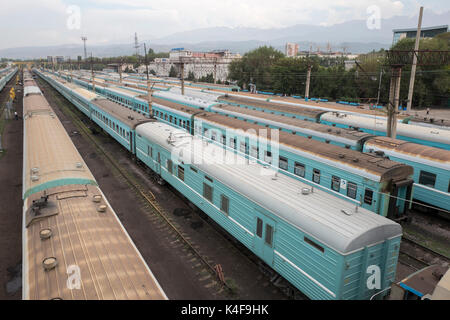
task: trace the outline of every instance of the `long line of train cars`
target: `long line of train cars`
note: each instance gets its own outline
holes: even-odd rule
[[[170,92],[156,92],[152,95],[172,103],[179,103],[190,107],[222,114],[252,123],[259,124],[323,142],[355,150],[374,153],[383,156],[388,156],[392,159],[413,166],[414,170],[414,189],[413,197],[420,209],[437,211],[447,216],[450,209],[450,151],[421,145],[417,143],[393,139],[362,131],[358,128],[342,128],[332,124],[331,126],[316,122],[326,110],[320,107],[314,109],[298,106],[292,107],[278,102],[262,101],[258,98],[250,97],[222,96],[190,89],[189,95],[184,96],[175,93],[178,88],[172,88]],[[125,106],[133,108],[133,100],[127,99],[121,94],[111,98]],[[434,128],[420,126],[421,130],[434,130]],[[442,136],[448,133],[448,130],[441,130]],[[295,116],[291,116],[291,112],[295,112]],[[145,98],[143,90],[141,97]],[[116,94],[110,92],[108,96]],[[219,104],[216,100],[224,102]],[[85,81],[84,86],[89,85]],[[367,119],[367,115],[361,116]],[[125,92],[130,89],[126,88]]]
[[[164,180],[169,183],[257,256],[311,299],[368,299],[388,287],[394,281],[402,231],[399,224],[326,192],[285,175],[280,175],[269,166],[250,161],[238,154],[228,151],[217,145],[161,122],[148,120],[130,129],[136,140],[130,151]],[[95,121],[95,110],[100,110],[106,123],[115,121],[116,117],[110,110],[97,103],[99,98],[89,99],[87,92],[72,87],[63,80],[36,71],[57,90],[74,101],[82,100],[90,108],[89,118]],[[369,277],[373,275],[374,269],[379,276],[381,287],[367,285]],[[119,109],[127,110],[130,119],[141,115],[112,102],[117,113]],[[121,143],[121,138],[109,132],[114,139]],[[73,104],[82,111],[82,104]]]
[[[190,133],[205,135],[214,140],[223,142],[223,146],[240,152],[244,155],[277,166],[281,172],[337,195],[352,203],[358,204],[369,210],[390,218],[401,218],[409,206],[409,202],[412,192],[412,167],[378,157],[374,154],[365,154],[352,150],[343,150],[336,146],[331,146],[325,143],[312,141],[308,139],[283,132],[279,133],[279,148],[263,145],[260,141],[266,128],[261,126],[230,118],[223,115],[217,115],[157,98],[152,98],[153,117],[181,127],[188,128]],[[135,110],[131,104],[127,108]],[[354,138],[349,134],[347,140]]]
[[[119,220],[86,164],[73,144],[60,121],[27,70],[24,74],[23,110],[24,130],[23,187],[23,238],[22,291],[23,299],[65,299],[89,300],[106,299],[167,299],[166,295]]]
[[[6,85],[17,72],[19,70],[15,67],[7,67],[9,68],[2,69],[0,72],[0,90],[1,92]]]
[[[195,92],[195,96],[184,96],[171,92],[157,92],[152,95],[159,98],[160,104],[153,103],[155,117],[163,112],[157,109],[174,103],[194,108],[209,111],[242,120],[302,136],[311,139],[359,151],[369,152],[381,156],[387,156],[396,161],[411,165],[414,169],[413,179],[414,183],[413,199],[426,205],[423,209],[443,212],[446,216],[450,208],[450,151],[421,145],[411,142],[379,136],[353,128],[343,128],[316,123],[316,121],[325,111],[321,109],[314,109],[303,107],[295,107],[296,116],[269,110],[275,107],[270,102],[234,97],[222,102],[234,103],[241,102],[238,106],[215,102],[218,96],[214,95],[208,100],[210,93]],[[107,93],[108,98],[135,110],[136,102],[131,98],[127,98],[134,93],[128,88],[123,88],[119,94],[111,89]],[[194,129],[194,115],[185,114],[181,117],[168,111],[161,114],[168,115],[168,121],[180,119],[182,124],[191,123]],[[332,178],[330,174],[327,180],[322,179],[321,185],[332,186]],[[347,189],[339,188],[339,192],[355,194]],[[291,172],[295,172],[295,164],[288,163]],[[141,91],[141,98],[145,99],[145,91]],[[336,176],[348,181],[341,174]],[[389,209],[383,209],[385,213],[389,215]],[[361,199],[363,195],[359,194],[356,199]],[[375,212],[380,212],[379,206]],[[89,85],[85,81],[84,86]],[[164,99],[167,103],[161,103]],[[411,200],[407,196],[405,200]],[[312,172],[309,176],[313,176]]]
[[[413,178],[414,182],[414,189],[413,198],[418,201],[446,215],[450,210],[450,151],[440,148],[432,147],[409,141],[385,137],[361,131],[356,128],[342,128],[306,121],[319,117],[322,111],[308,109],[304,110],[298,109],[296,119],[286,114],[271,112],[265,109],[253,110],[250,106],[244,107],[231,106],[222,104],[212,104],[201,99],[168,93],[156,92],[154,96],[167,101],[165,104],[176,103],[195,108],[216,113],[281,130],[287,132],[342,147],[389,157],[393,160],[410,165],[414,168]],[[440,130],[441,137],[448,136],[450,142],[450,130]],[[246,104],[251,105],[253,102],[247,100]],[[431,127],[425,130],[436,130]]]

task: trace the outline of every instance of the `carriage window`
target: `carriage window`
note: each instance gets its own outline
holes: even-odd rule
[[[435,174],[424,171],[420,171],[419,182],[419,184],[434,188],[435,186],[436,179],[436,175]]]
[[[364,203],[371,205],[372,205],[373,195],[373,191],[369,189],[367,189],[365,190],[364,199]]]
[[[273,227],[271,225],[267,224],[266,225],[265,242],[267,245],[272,246],[273,240]]]
[[[312,178],[313,182],[316,182],[314,183],[320,184],[320,170],[316,169],[313,169],[313,174]]]
[[[263,221],[259,218],[257,218],[257,224],[256,233],[258,237],[262,238]]]
[[[209,185],[205,183],[203,183],[203,195],[208,201],[212,202],[213,196],[213,188]]]
[[[230,138],[230,147],[234,149],[235,149],[236,141],[236,139],[234,138]]]
[[[450,194],[450,181],[449,179],[448,191]]]
[[[356,199],[357,191],[357,185],[355,183],[349,182],[347,184],[347,196],[351,198]]]
[[[222,135],[221,140],[222,144],[225,145],[226,143],[226,136]]]
[[[167,168],[169,172],[169,173],[173,174],[173,164],[172,160],[167,160]]]
[[[246,153],[246,144],[245,142],[241,142],[240,145],[240,152],[245,153]]]
[[[221,211],[227,214],[228,216],[229,212],[229,201],[228,197],[224,196],[226,195],[221,195]]]
[[[265,156],[264,161],[270,163],[271,165],[272,159],[272,153],[270,151],[266,151],[265,154]]]
[[[288,160],[285,158],[280,156],[279,159],[279,167],[284,170],[288,170]]]
[[[190,168],[193,172],[197,173],[198,172],[196,168],[195,170],[195,168],[191,166]]]
[[[180,166],[178,166],[178,176],[180,180],[184,181],[184,168]]]
[[[332,182],[331,186],[332,190],[339,192],[340,190],[340,185],[341,179],[339,177],[333,176],[332,177]]]
[[[303,164],[295,162],[294,171],[295,174],[301,177],[304,177],[305,175],[305,166]]]
[[[250,151],[250,155],[254,158],[258,158],[259,150],[260,149],[254,146],[252,146]]]
[[[318,250],[322,252],[324,252],[324,248],[316,243],[310,239],[306,237],[304,237],[304,241]]]

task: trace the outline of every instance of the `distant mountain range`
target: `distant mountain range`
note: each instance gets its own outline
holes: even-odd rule
[[[392,30],[400,28],[412,28],[417,26],[417,17],[398,16],[388,19],[381,19],[381,29],[373,30],[367,28],[365,20],[354,20],[331,26],[321,26],[300,24],[289,27],[272,29],[215,27],[199,29],[177,33],[161,38],[154,38],[144,42],[156,52],[166,52],[175,47],[182,47],[192,50],[204,51],[220,49],[228,49],[234,52],[242,54],[263,45],[270,45],[284,52],[285,42],[294,42],[300,44],[300,50],[309,50],[311,45],[314,51],[318,47],[324,50],[329,42],[333,50],[342,50],[344,46],[347,52],[356,53],[365,53],[373,50],[386,49],[390,47],[392,42]],[[82,43],[53,46],[10,48],[0,50],[0,57],[25,59],[32,58],[44,58],[48,55],[55,55],[75,57],[84,53]],[[135,48],[130,44],[107,44],[103,45],[92,45],[87,49],[95,56],[103,57],[133,54]],[[449,24],[450,19],[450,11],[440,14],[425,9],[423,21],[423,27]]]

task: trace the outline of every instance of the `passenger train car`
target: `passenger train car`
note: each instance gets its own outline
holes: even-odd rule
[[[113,210],[86,164],[76,149],[58,118],[27,71],[24,71],[23,117],[24,121],[23,195],[23,242],[22,281],[23,299],[32,300],[63,300],[74,299],[78,300],[117,299],[167,299],[167,297]]]
[[[0,91],[4,90],[3,89],[6,85],[16,73],[17,73],[18,69],[14,67],[15,68],[7,68],[3,69],[3,71],[0,75]]]
[[[379,291],[389,287],[394,280],[402,231],[397,223],[321,190],[284,175],[279,175],[269,166],[259,164],[188,133],[163,123],[150,121],[136,125],[136,157],[191,201],[268,265],[280,274],[311,299],[368,299]],[[381,288],[376,289],[366,284],[374,268],[379,270]],[[238,166],[228,161],[218,163],[212,162],[221,154],[228,160],[236,159]],[[194,157],[197,161],[190,161]]]
[[[141,124],[137,129],[137,157],[198,207],[267,264],[312,299],[368,299],[379,291],[366,285],[371,268],[381,268],[381,289],[387,288],[394,279],[402,228],[398,224],[319,190],[312,190],[308,185],[284,175],[278,175],[270,168],[251,162],[212,143],[207,142],[161,122]]]
[[[423,145],[450,150],[450,130],[447,130],[419,125],[411,124],[397,123],[397,139],[412,142]],[[320,122],[324,124],[345,128],[356,128],[369,133],[379,136],[386,136],[387,120],[384,118],[373,118],[352,114],[345,114],[337,112],[328,112],[320,116]]]
[[[133,154],[135,154],[135,129],[137,125],[149,121],[154,121],[143,115],[127,108],[123,107],[112,101],[96,94],[71,82],[67,82],[55,76],[43,73],[36,70],[36,72],[52,85],[58,91],[70,101],[76,105],[79,109],[101,128],[110,135],[114,137],[121,145]]]

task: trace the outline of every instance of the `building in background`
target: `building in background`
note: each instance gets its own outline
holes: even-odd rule
[[[394,45],[399,41],[405,38],[411,38],[415,39],[416,37],[417,32],[417,28],[408,28],[406,29],[394,29],[393,32],[393,41],[392,45]],[[439,34],[448,32],[448,25],[440,25],[442,26],[437,26],[431,27],[421,28],[421,38],[430,38],[434,37]]]
[[[286,56],[289,57],[296,57],[299,50],[299,45],[295,43],[286,43],[285,52]]]
[[[175,48],[170,51],[169,58],[157,58],[149,64],[149,71],[153,70],[157,76],[168,76],[171,68],[174,67],[178,73],[181,71],[179,62],[183,61],[185,63],[184,72],[184,76],[186,79],[191,71],[193,73],[195,78],[198,79],[207,76],[216,72],[216,79],[220,81],[225,81],[228,77],[228,69],[229,65],[233,60],[242,58],[240,54],[234,54],[227,50],[216,50],[208,52],[197,52],[185,49],[186,48]],[[147,68],[143,65],[138,68],[138,73],[145,73]]]

